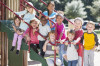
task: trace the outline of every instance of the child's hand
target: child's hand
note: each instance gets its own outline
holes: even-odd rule
[[[48,15],[47,17],[46,15],[46,19],[49,19]]]
[[[30,37],[28,35],[26,38],[27,41],[30,41]]]
[[[38,13],[42,13],[42,11],[40,10],[38,10]]]
[[[68,45],[68,42],[65,42],[65,45]]]
[[[26,23],[24,22],[26,21],[22,20],[23,23]]]
[[[62,45],[63,44],[63,40],[59,40],[58,43],[59,41]]]
[[[70,43],[76,45],[76,42],[72,42]]]
[[[93,46],[95,47],[92,49],[94,51],[95,50],[97,46]]]

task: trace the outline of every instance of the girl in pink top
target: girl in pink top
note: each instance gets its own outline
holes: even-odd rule
[[[26,42],[27,40],[29,45],[30,43],[30,47],[33,48],[33,49],[37,54],[38,52],[37,48],[39,47],[39,42],[38,37],[37,39],[38,33],[35,31],[38,31],[39,20],[36,19],[36,18],[30,21],[30,26],[29,24],[25,22],[29,27],[25,32],[23,35],[25,36],[26,40]],[[35,46],[35,44],[36,44],[36,45]]]
[[[52,25],[50,21],[49,24],[50,22],[50,26],[51,28],[56,27],[57,33],[57,39],[56,37],[57,41],[64,40],[66,39],[65,31],[64,22],[63,24],[64,16],[63,17],[64,13],[62,11],[58,11],[58,14],[56,16],[56,21],[55,25]],[[60,66],[63,66],[64,65],[63,60],[62,54],[63,55],[65,53],[64,48],[64,44],[59,43],[59,57],[62,62],[62,65]]]

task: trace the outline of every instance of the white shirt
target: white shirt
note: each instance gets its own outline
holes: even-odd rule
[[[75,47],[76,46],[72,44],[68,44],[67,49],[67,55],[68,61],[77,60],[78,60],[78,55],[77,51]],[[70,47],[70,45],[71,45],[71,46]]]
[[[46,37],[51,30],[50,26],[47,25],[47,24],[43,26],[41,25],[43,24],[39,24],[39,32],[42,36]],[[43,41],[46,39],[43,39],[39,34],[38,36],[38,40]]]

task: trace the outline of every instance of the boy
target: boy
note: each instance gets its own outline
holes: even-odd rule
[[[47,40],[46,41],[43,47],[43,51],[45,52],[45,56],[44,56],[48,65],[49,66],[54,66],[54,47],[56,50],[56,46],[51,45],[49,42],[52,42],[50,43],[55,44],[55,38],[56,40],[55,36],[56,38],[55,33],[55,31],[53,29],[50,33],[49,31],[49,39]],[[56,59],[56,64],[57,66],[61,66],[61,60],[57,58]]]
[[[75,31],[73,30],[71,30],[67,32],[67,35],[68,39],[69,40],[65,41],[65,45],[67,45],[67,49],[66,54],[63,54],[63,56],[67,62],[68,59],[68,66],[76,66],[78,62],[78,55],[76,47],[76,45],[72,43],[76,41],[74,40],[75,36]]]
[[[43,46],[45,42],[45,39],[43,38],[44,36],[45,38],[49,35],[48,34],[51,30],[51,28],[45,23],[47,23],[47,19],[43,16],[41,18],[41,23],[39,25],[39,32],[43,37],[41,37],[39,34],[38,37],[40,50],[40,54],[43,58],[45,54],[45,52],[43,50]]]
[[[87,27],[87,32],[84,33],[81,40],[81,43],[85,43],[83,44],[84,46],[84,66],[94,66],[94,51],[95,49],[98,45],[98,40],[97,35],[92,31],[95,29],[95,25],[94,22],[90,21],[87,23],[86,29]],[[83,40],[84,40],[84,41],[83,42]]]

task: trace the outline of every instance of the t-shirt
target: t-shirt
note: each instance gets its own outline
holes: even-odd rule
[[[57,30],[57,41],[59,38],[61,33],[63,33],[62,38],[61,36],[61,40],[66,39],[65,28],[64,23],[63,23],[60,25],[59,26],[57,22],[54,24],[56,24]],[[52,26],[55,27],[55,25]]]
[[[84,32],[83,37],[82,35],[81,43],[85,44],[84,45],[84,49],[87,50],[89,50],[93,49],[96,44],[97,47],[99,43],[98,42],[98,38],[96,34],[97,33],[91,32],[93,33]]]
[[[44,11],[43,14],[46,16],[52,17],[57,14],[57,13],[53,11],[51,15],[48,15],[48,11]],[[53,21],[54,23],[56,19],[57,18],[55,18],[51,20]],[[47,20],[47,23],[50,27],[49,21],[50,20]],[[54,28],[50,29],[52,30],[56,29]],[[52,22],[52,24],[53,24],[53,23]]]
[[[52,55],[54,58],[54,49],[53,48],[54,46],[49,43],[46,45],[46,50],[44,58],[45,56],[45,58],[49,57],[49,59]],[[54,44],[53,42],[52,44]]]
[[[19,26],[16,26],[13,22],[12,26],[13,26],[17,29],[15,30],[20,30]]]
[[[46,37],[50,31],[51,31],[50,26],[47,25],[47,24],[43,26],[42,25],[40,22],[39,27],[39,32],[42,36]],[[42,38],[39,34],[38,36],[38,40],[43,41],[46,39]]]
[[[21,17],[23,15],[24,15],[23,20],[29,24],[30,22],[30,20],[34,19],[35,15],[28,12],[27,14],[27,10],[23,10],[25,11],[17,12],[15,13],[17,14]],[[25,31],[26,31],[26,30],[28,27],[28,25],[22,22],[21,23],[19,28]]]
[[[74,44],[68,44],[67,49],[67,57],[68,61],[77,60],[78,60],[78,54]]]

